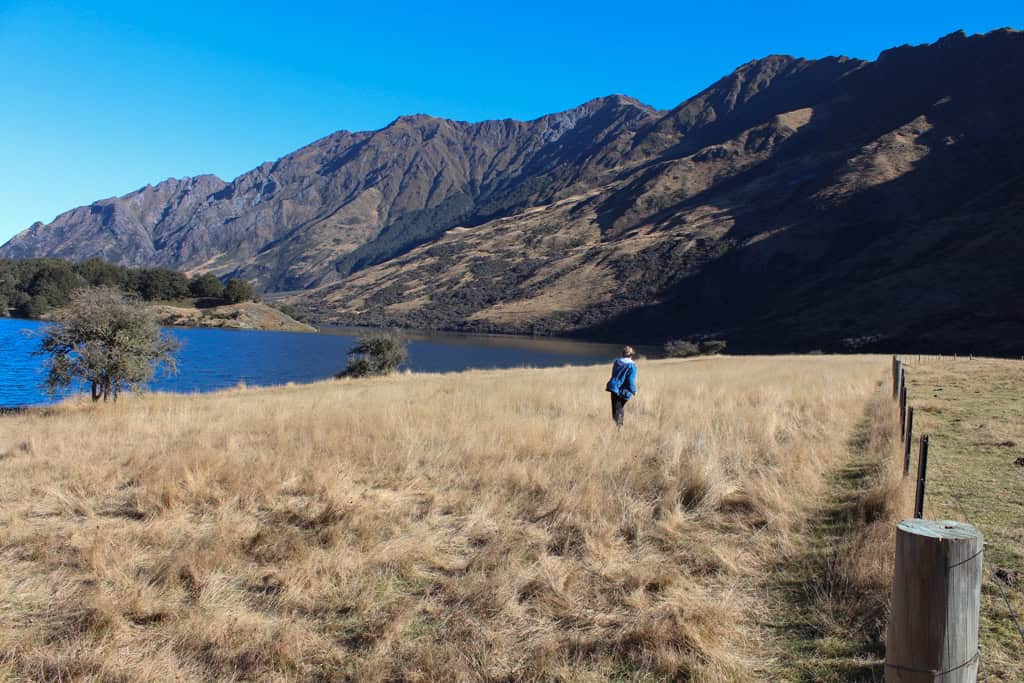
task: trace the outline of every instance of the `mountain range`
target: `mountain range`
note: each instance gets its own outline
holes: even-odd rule
[[[47,226],[38,222],[0,247],[0,258],[52,256],[78,260],[97,256],[129,266],[152,265],[254,279],[267,295],[304,306],[321,322],[581,336],[651,342],[672,338],[725,338],[738,350],[860,349],[1024,353],[1024,231],[1024,32],[1005,29],[982,35],[951,34],[933,44],[890,48],[873,61],[836,57],[812,60],[776,55],[750,62],[669,111],[661,111],[617,94],[530,121],[499,120],[468,123],[418,115],[401,117],[379,131],[335,133],[228,182],[211,175],[175,179],[63,213]]]

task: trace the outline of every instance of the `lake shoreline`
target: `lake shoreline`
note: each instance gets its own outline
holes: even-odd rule
[[[158,375],[148,386],[154,392],[190,393],[215,391],[244,383],[249,386],[268,386],[292,383],[303,384],[331,378],[346,367],[349,352],[359,337],[383,330],[325,328],[316,333],[295,333],[284,330],[261,330],[203,327],[172,327],[163,329],[183,343],[177,358],[178,374],[173,376]],[[430,333],[397,330],[406,342],[410,357],[402,369],[417,373],[444,373],[465,370],[600,364],[608,362],[619,353],[617,346],[556,338],[535,338],[510,335],[473,335],[454,333]],[[0,387],[0,406],[11,408],[53,405],[60,398],[48,398],[42,386],[45,375],[44,359],[33,354],[38,348],[39,333],[46,321],[2,318],[0,322],[0,345],[8,351],[0,359],[0,375],[6,379]]]

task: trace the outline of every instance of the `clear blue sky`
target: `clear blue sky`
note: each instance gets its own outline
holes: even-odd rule
[[[375,130],[402,114],[423,113],[469,121],[508,117],[526,119],[568,108],[604,94],[625,93],[660,108],[671,108],[746,61],[777,52],[811,58],[840,54],[870,59],[889,46],[930,42],[959,28],[974,34],[1005,26],[1024,28],[1024,1],[796,2],[579,2],[452,3],[444,1],[234,3],[208,2],[0,2],[0,244],[38,219],[48,223],[61,211],[169,178],[212,172],[227,180],[338,129]]]

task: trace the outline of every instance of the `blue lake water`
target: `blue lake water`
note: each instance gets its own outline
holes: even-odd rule
[[[269,385],[308,382],[332,377],[347,364],[346,354],[361,331],[348,329],[326,329],[317,334],[192,328],[167,328],[183,344],[177,355],[179,373],[170,377],[157,377],[149,387],[154,390],[180,392],[205,392],[234,386],[241,382],[251,385]],[[404,367],[416,372],[446,372],[474,368],[543,367],[600,363],[611,360],[616,354],[617,346],[559,339],[485,335],[407,333],[409,357]],[[39,347],[39,332],[45,324],[36,321],[0,318],[0,407],[37,404],[54,401],[40,387],[44,377],[43,359],[31,353]]]

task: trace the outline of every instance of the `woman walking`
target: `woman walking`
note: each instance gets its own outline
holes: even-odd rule
[[[623,424],[625,404],[637,393],[636,379],[637,375],[637,367],[633,359],[635,352],[633,348],[627,345],[623,348],[621,357],[616,359],[613,364],[611,378],[606,385],[606,389],[611,395],[612,416],[617,426],[621,428]]]

